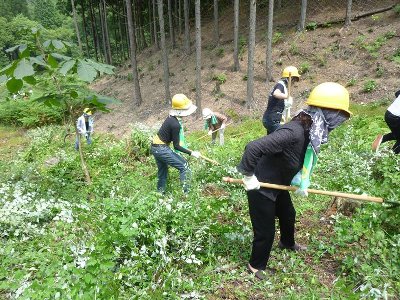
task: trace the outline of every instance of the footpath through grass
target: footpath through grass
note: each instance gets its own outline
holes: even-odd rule
[[[263,283],[247,274],[245,266],[249,256],[252,234],[245,193],[241,186],[224,184],[220,179],[224,176],[237,177],[234,168],[239,162],[245,145],[265,132],[259,120],[249,120],[226,128],[226,147],[211,147],[206,139],[196,141],[204,132],[189,135],[190,147],[201,150],[203,154],[220,162],[223,166],[214,166],[204,161],[189,158],[192,171],[192,185],[189,197],[183,196],[178,183],[178,173],[171,169],[167,194],[164,198],[155,192],[157,168],[148,148],[148,138],[155,128],[136,129],[123,141],[107,136],[95,136],[93,145],[84,149],[93,182],[91,186],[85,185],[78,155],[71,143],[63,144],[63,128],[56,126],[35,129],[19,135],[17,131],[2,127],[0,133],[2,138],[0,176],[0,298],[9,299],[269,299],[326,299],[393,298],[400,297],[400,242],[398,209],[389,209],[378,204],[364,203],[342,207],[340,203],[332,207],[330,197],[311,195],[307,198],[293,197],[297,213],[296,235],[298,242],[309,245],[309,251],[299,254],[278,250],[275,243],[269,264],[279,272]],[[313,188],[368,194],[396,201],[400,192],[400,159],[391,153],[389,144],[384,144],[379,155],[370,152],[370,145],[376,134],[387,130],[383,117],[384,108],[378,105],[353,107],[355,114],[349,122],[332,133],[329,144],[323,146],[313,181]]]

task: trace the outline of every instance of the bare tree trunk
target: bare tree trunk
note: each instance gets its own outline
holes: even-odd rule
[[[202,110],[201,105],[201,17],[200,4],[200,0],[196,0],[195,3],[195,11],[196,33],[196,106],[198,107],[197,114],[200,115]]]
[[[144,25],[143,16],[142,12],[143,12],[142,0],[141,0],[137,2],[138,6],[137,4],[138,11],[137,9],[137,15],[139,23],[139,31],[142,47],[142,49],[145,49],[147,46],[147,42],[144,33]]]
[[[94,17],[92,1],[90,0],[89,1],[89,11],[91,23],[91,27],[93,39],[93,45],[94,47],[96,60],[99,61],[98,48],[99,50],[99,44],[97,32],[95,19]]]
[[[142,100],[138,75],[137,69],[136,50],[136,44],[135,29],[133,24],[132,13],[132,5],[131,0],[125,0],[126,4],[127,16],[129,34],[129,38],[131,53],[131,59],[132,71],[134,87],[134,103],[138,106],[142,105]]]
[[[153,10],[153,18],[154,34],[154,41],[157,48],[157,49],[161,48],[159,46],[158,39],[157,28],[156,11],[156,3],[155,5],[156,0],[152,0]]]
[[[128,26],[127,17],[126,5],[122,5],[125,18],[125,23],[124,21],[125,27],[125,37],[127,44],[127,57],[130,58],[131,48],[130,49],[129,34],[129,30]]]
[[[253,91],[254,89],[254,60],[255,42],[255,38],[256,16],[256,0],[250,0],[250,14],[249,19],[250,17],[249,31],[248,54],[248,67],[247,90],[247,97],[246,106],[251,109],[254,105]]]
[[[306,15],[307,4],[307,0],[302,0],[301,11],[300,21],[299,26],[299,31],[303,31],[305,27]]]
[[[267,37],[266,58],[266,80],[267,82],[272,80],[272,39],[273,25],[274,5],[274,0],[269,0],[268,21]]]
[[[181,13],[182,9],[181,4],[182,0],[178,0],[178,15],[179,31],[179,35],[183,34],[182,33],[182,15]]]
[[[152,19],[152,13],[151,8],[152,10],[151,0],[148,0],[148,20],[149,24],[150,40],[150,44],[151,46],[154,42],[154,28],[151,21]]]
[[[123,7],[126,7],[126,5],[124,5],[120,6],[116,5],[117,9],[120,8],[120,12],[118,9],[118,25],[120,33],[121,43],[121,49],[123,57],[122,61],[125,61],[127,57],[126,54],[126,41],[125,36],[126,38],[126,34],[124,31],[124,27],[122,23],[122,18],[120,17],[124,15],[124,11]]]
[[[99,13],[100,21],[102,36],[102,42],[104,58],[106,63],[109,64],[110,64],[107,48],[106,43],[105,29],[104,20],[104,16],[102,6],[102,1],[100,1],[99,4]]]
[[[171,101],[170,89],[169,84],[169,72],[168,59],[168,55],[166,46],[165,35],[164,17],[163,14],[163,0],[157,0],[158,4],[158,11],[160,27],[161,41],[161,47],[163,55],[164,80],[165,94],[166,100],[165,98],[166,103],[170,103]]]
[[[105,0],[102,1],[103,9],[103,20],[105,37],[106,47],[106,54],[108,57],[109,64],[110,64],[114,63],[112,61],[111,46],[110,42],[108,26],[107,17],[107,11],[106,4]]]
[[[79,51],[80,49],[80,54],[83,55],[83,50],[80,35],[77,19],[76,13],[74,0],[71,0],[72,11],[73,15],[73,20],[75,28],[78,43]]]
[[[348,0],[347,3],[346,15],[345,26],[350,26],[351,24],[351,16],[352,4],[352,0]]]
[[[241,70],[240,69],[239,58],[239,48],[238,50],[239,44],[238,34],[239,30],[239,0],[234,0],[234,69],[232,70],[237,71]]]
[[[282,6],[282,1],[281,0],[277,0],[277,4],[276,5],[277,9],[280,9]]]
[[[215,46],[218,46],[219,44],[219,24],[218,17],[219,19],[218,4],[218,0],[214,0],[214,42]]]
[[[83,29],[86,46],[86,56],[89,57],[90,57],[89,49],[90,49],[88,40],[87,25],[86,20],[86,16],[84,2],[85,1],[81,0],[80,5],[81,3],[82,19]]]
[[[172,13],[171,0],[168,0],[168,13],[169,27],[170,37],[171,47],[174,48],[175,48],[176,44],[175,43],[175,36],[173,24]]]
[[[189,9],[188,0],[184,0],[184,13],[185,31],[185,51],[187,55],[190,55],[190,43],[189,24]]]

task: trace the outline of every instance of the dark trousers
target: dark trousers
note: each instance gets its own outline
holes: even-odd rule
[[[385,116],[385,121],[387,124],[391,131],[390,133],[384,135],[382,139],[382,143],[393,140],[397,141],[396,142],[392,148],[394,152],[394,153],[399,154],[400,152],[400,117],[394,115],[388,111],[386,111]]]
[[[268,262],[275,235],[275,217],[278,217],[281,235],[280,239],[283,245],[290,247],[295,244],[294,237],[294,228],[296,212],[293,205],[289,192],[285,191],[280,192],[275,202],[273,201],[256,190],[252,190],[247,192],[250,216],[254,235],[250,260],[249,262],[252,267],[261,270],[265,270]]]
[[[263,125],[267,130],[267,134],[270,134],[280,127],[280,122],[282,115],[283,114],[279,114],[271,116],[271,114],[267,111],[265,111],[262,120]],[[277,116],[280,117],[278,120]]]

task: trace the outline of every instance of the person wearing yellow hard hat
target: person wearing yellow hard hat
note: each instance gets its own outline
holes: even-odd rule
[[[77,133],[85,137],[87,144],[91,146],[92,142],[91,136],[93,132],[93,128],[94,122],[92,115],[92,112],[90,108],[85,108],[82,115],[78,118],[76,123]],[[75,149],[79,151],[79,144],[78,135],[76,138],[75,145]]]
[[[349,110],[349,92],[341,85],[330,81],[319,85],[313,89],[306,103],[308,107],[298,112],[291,121],[281,126],[272,133],[248,143],[237,169],[243,176],[243,181],[247,194],[250,216],[254,234],[251,255],[247,268],[250,273],[254,274],[256,278],[263,280],[268,278],[274,272],[267,265],[275,234],[275,218],[279,218],[280,235],[279,248],[295,251],[307,250],[307,247],[297,244],[294,237],[296,212],[288,191],[260,187],[260,181],[283,185],[290,185],[300,171],[300,181],[296,184],[300,187],[296,192],[306,197],[308,187],[310,183],[310,175],[320,149],[320,146],[328,141],[329,132],[347,120],[351,114]]]
[[[384,116],[386,124],[389,126],[390,132],[384,135],[380,134],[376,137],[372,145],[372,150],[377,152],[381,143],[384,143],[392,140],[396,141],[392,148],[393,152],[396,154],[400,154],[400,89],[395,94],[395,99],[391,105],[387,109]]]
[[[228,118],[224,115],[217,112],[213,112],[208,108],[204,108],[202,112],[203,120],[205,120],[204,128],[209,131],[208,132],[208,136],[209,134],[212,138],[212,144],[214,145],[216,141],[216,138],[218,131],[219,133],[220,146],[224,145],[224,132],[226,124]]]
[[[180,155],[173,151],[170,147],[171,142],[176,151],[190,155],[196,158],[200,158],[200,152],[187,150],[182,123],[182,118],[190,115],[196,111],[197,107],[183,94],[175,94],[172,99],[172,108],[169,113],[169,115],[165,120],[157,133],[153,138],[151,148],[151,152],[155,158],[158,169],[158,175],[157,190],[161,193],[165,194],[168,174],[168,166],[172,166],[178,170],[180,174],[180,179],[184,193],[188,193],[189,189],[188,180],[190,176],[190,170],[187,161]]]
[[[291,82],[299,82],[300,76],[297,68],[293,66],[289,66],[284,69],[282,73],[282,78],[275,85],[269,95],[267,107],[263,115],[262,121],[264,126],[267,130],[268,134],[276,130],[280,125],[281,120],[285,109],[290,109],[293,103],[293,98],[289,97],[288,88],[289,81],[289,77],[291,77]]]

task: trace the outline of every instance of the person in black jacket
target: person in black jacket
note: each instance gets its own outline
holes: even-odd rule
[[[296,212],[291,199],[290,192],[266,188],[260,188],[260,181],[265,182],[284,185],[289,185],[297,173],[304,169],[305,157],[307,157],[307,163],[315,154],[315,161],[320,145],[327,142],[328,133],[350,117],[349,104],[349,94],[344,87],[336,83],[327,82],[316,87],[311,93],[307,101],[308,108],[299,112],[290,122],[282,126],[272,133],[247,144],[240,163],[236,169],[244,175],[243,182],[247,193],[250,216],[254,235],[250,260],[247,269],[259,279],[266,279],[265,272],[275,234],[275,217],[279,218],[280,236],[279,249],[304,250],[307,248],[296,243],[294,237]],[[299,194],[307,195],[306,189],[300,183]],[[311,170],[305,174],[301,174],[301,179],[311,175]]]
[[[187,161],[180,155],[173,151],[170,147],[171,141],[175,150],[192,156],[196,158],[200,158],[200,153],[197,151],[193,151],[186,149],[186,145],[184,137],[183,127],[181,123],[181,118],[189,115],[196,111],[197,107],[183,94],[176,94],[172,99],[172,108],[169,113],[169,115],[163,123],[157,134],[153,138],[151,148],[151,152],[155,158],[158,169],[158,177],[157,190],[164,195],[166,187],[168,174],[168,166],[172,166],[178,170],[180,174],[180,180],[185,194],[189,192],[188,178],[190,175],[190,170]]]

